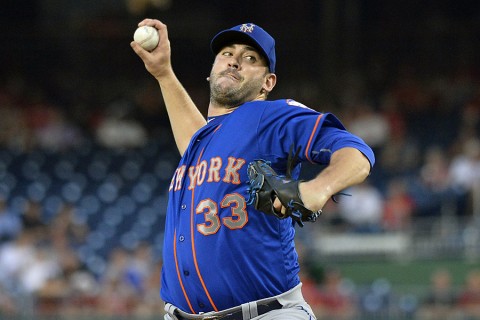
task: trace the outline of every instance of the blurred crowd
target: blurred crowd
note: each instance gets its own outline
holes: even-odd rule
[[[377,157],[377,164],[367,182],[345,191],[353,196],[342,197],[339,203],[329,203],[321,222],[336,232],[368,233],[405,232],[414,227],[416,219],[448,214],[473,224],[480,218],[480,78],[470,69],[460,69],[451,74],[425,78],[405,67],[391,83],[380,88],[368,88],[365,80],[352,77],[338,93],[337,102],[322,104],[321,98],[310,92],[304,100],[302,96],[287,96],[299,100],[320,111],[331,111],[338,115],[348,129],[357,134],[373,147]],[[152,254],[151,244],[144,242],[132,249],[114,247],[109,251],[105,272],[94,275],[82,262],[77,251],[88,235],[90,226],[75,218],[76,207],[65,201],[53,217],[45,217],[40,203],[34,200],[26,201],[21,212],[13,211],[9,205],[9,195],[0,185],[0,317],[33,314],[73,316],[86,316],[97,314],[114,317],[148,317],[161,314],[163,307],[158,297],[161,259]],[[175,149],[164,107],[154,81],[147,82],[98,108],[82,108],[95,101],[82,101],[75,105],[66,105],[48,95],[41,86],[19,76],[13,76],[0,81],[0,148],[18,155],[38,150],[60,154],[93,142],[109,151],[144,147],[150,139],[164,139]],[[396,296],[388,281],[380,279],[367,288],[357,287],[337,270],[326,270],[319,279],[305,267],[302,276],[307,300],[311,303],[320,319],[355,319],[361,314],[379,316],[395,313],[404,318],[417,316],[421,319],[480,319],[480,269],[466,275],[462,287],[452,287],[448,269],[432,274],[431,292],[427,295],[411,295]],[[197,88],[192,88],[193,100],[205,100]],[[9,171],[0,162],[0,172]],[[288,94],[297,92],[296,88],[290,87]]]
[[[437,216],[445,205],[452,207],[456,214],[463,217],[480,213],[480,80],[473,71],[463,70],[436,78],[423,79],[411,71],[402,71],[391,85],[378,92],[369,92],[363,80],[347,81],[346,89],[337,94],[343,99],[334,104],[322,104],[321,98],[311,93],[305,96],[307,105],[319,110],[333,112],[338,115],[348,129],[357,134],[373,147],[377,158],[377,163],[368,182],[350,190],[356,197],[344,197],[339,206],[331,208],[342,223],[353,230],[379,231],[400,230],[408,226],[412,217]],[[154,81],[146,81],[128,92],[97,108],[84,108],[83,104],[73,106],[64,105],[45,94],[40,86],[30,83],[22,77],[10,77],[0,83],[0,147],[23,153],[41,149],[50,152],[60,152],[76,148],[93,141],[101,146],[114,149],[141,148],[151,139],[165,139],[170,145],[170,150],[175,150],[165,109]],[[194,99],[205,102],[205,97],[197,94],[200,90],[194,87],[191,91]],[[286,92],[302,102],[302,96],[296,97],[295,87]]]
[[[141,243],[131,250],[120,247],[112,248],[108,256],[105,271],[98,276],[85,266],[79,256],[78,248],[85,242],[90,228],[75,217],[75,207],[65,204],[60,207],[58,213],[48,222],[42,218],[42,208],[37,202],[27,201],[20,215],[10,211],[6,206],[5,199],[0,199],[0,317],[26,319],[33,319],[39,316],[60,316],[64,319],[79,317],[96,316],[116,317],[133,316],[143,319],[161,314],[163,307],[159,300],[159,288],[161,261],[153,255],[151,245],[147,243]]]
[[[398,78],[396,82],[386,89],[374,103],[347,92],[341,93],[350,98],[332,107],[349,130],[364,138],[375,150],[378,164],[366,183],[346,191],[354,196],[344,196],[338,204],[329,204],[322,222],[338,232],[375,233],[408,231],[417,217],[439,217],[445,205],[458,217],[474,220],[479,215],[480,151],[480,80],[468,74],[456,74],[452,77],[423,82],[409,74]],[[161,260],[153,255],[151,245],[145,242],[132,249],[116,247],[109,251],[105,270],[101,275],[94,274],[83,264],[76,251],[89,234],[89,225],[75,218],[76,207],[66,202],[59,207],[57,213],[47,219],[39,202],[26,200],[22,212],[13,212],[9,206],[8,194],[1,194],[0,207],[0,315],[12,316],[34,314],[72,316],[99,315],[117,317],[128,316],[142,318],[161,314],[163,307],[158,297]],[[160,138],[169,128],[155,85],[113,102],[104,108],[83,116],[81,122],[64,108],[48,99],[40,90],[25,94],[31,84],[10,78],[0,88],[0,147],[15,153],[28,153],[35,150],[61,154],[92,140],[106,149],[141,148],[150,139]],[[321,278],[305,269],[302,275],[306,296],[320,319],[356,319],[360,313],[365,316],[394,314],[408,319],[415,315],[422,319],[474,319],[480,317],[480,270],[467,275],[462,288],[452,287],[448,270],[432,273],[432,285],[430,294],[396,296],[388,281],[380,279],[367,288],[357,287],[337,270],[324,270]]]
[[[73,319],[161,319],[163,304],[159,298],[161,259],[157,243],[143,241],[103,248],[102,267],[94,270],[87,262],[94,257],[82,249],[94,243],[99,231],[83,214],[85,201],[71,201],[58,191],[54,208],[43,201],[44,193],[16,194],[29,188],[21,176],[12,177],[12,168],[24,155],[46,153],[49,160],[62,157],[61,166],[73,159],[77,164],[87,158],[74,158],[93,145],[104,154],[143,149],[151,141],[161,141],[161,155],[177,154],[168,119],[157,84],[147,73],[128,45],[136,25],[144,16],[159,17],[170,26],[175,68],[179,77],[204,114],[208,103],[208,91],[204,79],[209,70],[208,41],[220,25],[247,17],[271,26],[279,45],[279,83],[271,95],[272,99],[293,98],[321,112],[334,112],[349,130],[363,138],[375,151],[377,163],[366,183],[347,190],[338,203],[328,202],[320,221],[304,228],[298,237],[304,295],[320,319],[444,319],[461,320],[480,319],[480,269],[476,268],[480,255],[480,75],[478,67],[478,6],[475,1],[300,1],[292,12],[290,1],[276,2],[280,9],[271,16],[272,3],[259,1],[244,3],[256,10],[231,10],[231,4],[222,1],[116,0],[83,2],[26,0],[5,2],[0,12],[3,31],[0,36],[5,44],[1,49],[0,102],[0,319]],[[423,241],[435,244],[452,229],[457,233],[447,241],[453,243],[454,259],[462,259],[465,245],[469,244],[471,262],[475,263],[468,274],[460,275],[447,268],[432,271],[425,283],[406,287],[380,277],[371,283],[355,283],[326,260],[313,259],[312,244],[304,240],[332,234],[371,235],[420,233]],[[167,177],[176,165],[173,157],[161,160],[161,175]],[[449,252],[429,250],[427,257],[436,259]],[[305,165],[303,173],[307,178],[319,169]],[[124,203],[111,208],[116,222],[124,216],[114,214]],[[441,219],[446,222],[446,230],[432,227]],[[127,166],[125,171],[132,176],[138,167]],[[306,31],[319,37],[298,36]],[[100,175],[94,170],[83,176]],[[307,63],[297,64],[298,57]]]
[[[478,219],[480,212],[480,80],[473,72],[457,71],[453,75],[423,80],[407,68],[373,100],[366,100],[362,94],[345,92],[343,96],[350,97],[339,106],[337,111],[348,129],[362,137],[374,150],[378,161],[367,182],[345,191],[355,196],[342,198],[338,205],[332,206],[330,210],[339,214],[334,215],[333,222],[344,230],[356,232],[383,232],[408,230],[412,225],[412,219],[438,217],[444,214],[450,214],[466,221]]]
[[[320,280],[304,275],[302,281],[305,298],[310,302],[318,319],[335,319],[339,320],[368,319],[408,319],[431,320],[457,320],[480,319],[480,269],[471,270],[465,277],[464,282],[458,286],[453,285],[451,271],[447,269],[440,269],[432,271],[429,288],[420,292],[400,292],[386,279],[378,278],[368,286],[359,287],[353,282],[343,276],[339,270],[333,269],[327,269]]]
[[[5,199],[0,199],[0,319],[81,319],[88,318],[111,319],[158,319],[163,313],[163,304],[159,298],[160,271],[163,261],[153,253],[151,244],[142,242],[132,249],[127,249],[120,246],[111,249],[106,260],[106,266],[101,274],[95,274],[85,266],[79,256],[78,248],[85,242],[89,232],[89,226],[76,218],[76,207],[64,203],[48,223],[42,217],[42,207],[34,201],[28,201],[20,215],[8,209]],[[480,269],[473,268],[465,275],[461,284],[454,284],[451,270],[439,269],[432,272],[429,286],[425,288],[411,286],[401,290],[384,278],[378,278],[370,284],[358,284],[343,275],[339,268],[311,264],[305,247],[300,245],[299,250],[302,266],[301,278],[304,296],[313,308],[318,319],[352,320],[357,319],[417,319],[428,320],[451,319],[480,319]]]

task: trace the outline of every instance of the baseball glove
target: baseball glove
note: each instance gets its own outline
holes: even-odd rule
[[[306,208],[301,199],[299,191],[299,184],[301,181],[291,179],[291,170],[294,166],[300,147],[293,158],[291,151],[287,166],[287,173],[285,176],[279,175],[273,170],[268,161],[262,160],[256,160],[250,163],[248,167],[249,187],[249,197],[246,204],[253,205],[258,210],[268,214],[272,214],[281,219],[291,217],[294,222],[298,223],[300,227],[304,227],[304,222],[315,222],[323,210],[315,211]],[[287,211],[283,214],[275,211],[273,205],[275,198],[278,198]]]

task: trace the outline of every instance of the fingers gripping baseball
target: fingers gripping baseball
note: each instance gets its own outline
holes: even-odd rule
[[[130,43],[133,50],[143,61],[148,72],[152,74],[155,78],[159,79],[171,72],[172,72],[171,63],[171,55],[170,42],[169,42],[167,26],[158,20],[154,19],[145,19],[138,24],[138,27],[147,26],[153,27],[157,30],[159,37],[159,44],[150,52],[142,48],[141,45],[134,41]]]

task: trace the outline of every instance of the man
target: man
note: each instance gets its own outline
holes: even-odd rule
[[[166,25],[157,20],[145,19],[138,26],[150,25],[159,31],[160,43],[152,52],[148,52],[132,41],[131,46],[160,85],[177,146],[182,156],[170,186],[164,245],[161,296],[166,303],[167,319],[316,319],[302,295],[297,254],[294,245],[294,224],[290,218],[282,219],[264,213],[247,204],[249,189],[247,165],[256,159],[268,160],[276,172],[285,174],[291,148],[300,150],[298,160],[327,165],[316,178],[299,184],[299,192],[305,207],[318,212],[333,195],[349,186],[360,183],[367,177],[374,162],[372,150],[360,139],[349,133],[335,116],[314,111],[293,100],[266,101],[267,97],[276,84],[275,66],[276,62],[275,41],[265,30],[251,23],[243,24],[221,32],[212,39],[211,46],[215,59],[209,78],[211,92],[207,122],[175,76],[171,65],[169,40]],[[274,209],[283,214],[287,209],[275,198]],[[296,163],[292,178],[298,179],[300,165]]]

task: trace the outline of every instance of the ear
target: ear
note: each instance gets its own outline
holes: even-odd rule
[[[277,80],[276,76],[274,73],[270,73],[266,76],[264,84],[262,87],[262,89],[268,93],[271,92],[276,84],[276,80]]]

